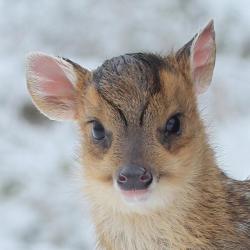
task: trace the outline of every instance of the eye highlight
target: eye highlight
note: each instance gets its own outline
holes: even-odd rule
[[[181,126],[180,115],[179,113],[174,115],[168,119],[165,126],[164,133],[165,136],[174,135],[179,135],[181,131]]]
[[[104,139],[106,137],[106,133],[104,128],[102,124],[101,123],[97,121],[93,121],[92,124],[92,135],[94,139],[99,141]]]

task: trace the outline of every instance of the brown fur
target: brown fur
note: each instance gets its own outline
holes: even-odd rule
[[[97,235],[97,248],[107,250],[153,250],[182,249],[250,249],[250,181],[235,181],[223,174],[216,164],[213,151],[209,146],[204,126],[197,109],[196,94],[207,87],[211,79],[215,60],[215,41],[213,24],[211,21],[202,32],[176,53],[172,53],[166,57],[142,53],[128,54],[110,59],[91,73],[67,59],[59,59],[40,54],[33,54],[28,61],[27,68],[28,87],[35,103],[39,109],[53,119],[76,119],[79,125],[81,137],[81,148],[80,155],[84,178],[83,190],[91,206],[91,211]],[[124,200],[120,191],[115,184],[118,170],[123,166],[124,165],[141,166],[151,170],[154,180],[148,189],[149,195],[146,200],[131,204]],[[64,95],[57,95],[53,92],[44,97],[39,91],[44,78],[40,76],[46,68],[46,60],[48,72],[55,71],[54,79],[52,74],[45,74],[45,78],[51,75],[53,84],[64,74],[64,88],[70,90]],[[181,126],[181,133],[164,136],[163,132],[167,120],[177,113]],[[106,138],[97,142],[92,135],[93,119],[101,122],[105,128]],[[194,54],[197,60],[193,63]],[[42,65],[39,69],[39,59]],[[70,88],[72,82],[74,88]]]
[[[85,179],[84,192],[89,200],[92,208],[92,215],[96,228],[99,248],[111,250],[140,249],[160,250],[169,249],[250,249],[249,235],[250,231],[250,208],[249,204],[250,194],[250,181],[241,182],[235,181],[223,175],[216,165],[213,152],[208,144],[204,128],[197,110],[196,97],[187,72],[190,67],[173,54],[163,59],[166,64],[159,72],[161,87],[159,91],[153,94],[139,86],[135,85],[136,76],[133,64],[129,65],[124,72],[110,72],[106,81],[110,80],[108,84],[103,83],[102,90],[98,89],[95,84],[88,84],[80,99],[78,107],[78,119],[83,139],[81,156]],[[123,203],[118,193],[114,190],[112,177],[119,166],[128,162],[151,165],[159,179],[154,195],[160,197],[163,201],[140,208],[130,208]],[[163,126],[167,118],[178,111],[182,113],[182,135],[163,146],[160,142],[156,131]],[[112,145],[105,149],[99,145],[94,144],[91,137],[91,127],[86,121],[92,117],[98,118],[112,135]],[[145,104],[148,104],[143,118],[143,126],[139,125],[140,115]],[[122,110],[129,126],[125,126],[116,108]],[[83,88],[81,80],[78,88]],[[110,84],[114,80],[114,85]]]

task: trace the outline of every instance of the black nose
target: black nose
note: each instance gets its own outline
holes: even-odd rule
[[[119,186],[122,190],[142,190],[147,188],[152,182],[153,178],[151,172],[140,166],[134,165],[128,165],[123,167],[122,167],[118,173],[117,182]]]

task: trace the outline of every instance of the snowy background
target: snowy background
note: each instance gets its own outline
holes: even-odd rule
[[[25,86],[24,57],[27,52],[37,50],[56,55],[65,56],[91,69],[99,65],[104,59],[127,52],[148,51],[166,53],[172,48],[178,48],[190,39],[210,18],[214,18],[215,24],[218,56],[212,86],[208,92],[200,98],[202,114],[207,123],[211,142],[216,151],[220,165],[230,176],[242,180],[250,176],[250,39],[250,1],[208,0],[210,1],[184,0],[167,1],[163,0],[104,1],[88,0],[55,1],[45,0],[36,1],[20,0],[0,0],[0,207],[0,250],[89,250],[93,249],[93,233],[86,205],[81,197],[80,186],[79,167],[76,162],[77,137],[75,125],[68,123],[63,124],[49,121],[38,113],[32,105]]]

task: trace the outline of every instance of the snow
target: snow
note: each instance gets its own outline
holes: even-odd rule
[[[163,0],[109,1],[74,0],[70,1],[50,0],[32,1],[13,1],[1,0],[0,5],[0,35],[1,39],[0,54],[0,187],[0,250],[36,250],[93,249],[94,236],[87,205],[82,197],[80,186],[79,166],[76,162],[77,142],[76,128],[74,124],[52,122],[43,117],[33,109],[25,85],[24,62],[25,53],[38,50],[55,55],[65,56],[91,69],[95,68],[106,58],[128,52],[139,51],[149,51],[165,53],[172,48],[177,48],[186,42],[212,17],[215,21],[216,37],[218,44],[218,54],[212,86],[208,92],[199,98],[202,115],[207,125],[211,143],[215,149],[219,164],[230,176],[242,180],[250,176],[250,108],[250,37],[249,32],[250,24],[250,1],[212,1],[167,1]]]

